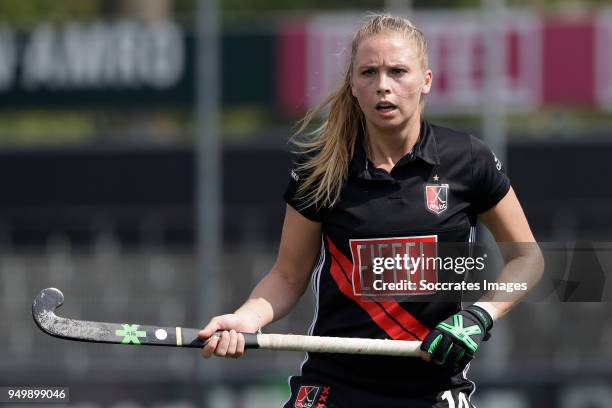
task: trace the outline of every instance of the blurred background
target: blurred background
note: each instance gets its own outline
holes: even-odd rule
[[[52,286],[62,289],[68,301],[59,314],[84,319],[198,327],[216,313],[235,310],[274,262],[284,210],[282,198],[290,164],[288,137],[296,130],[295,122],[334,86],[346,60],[350,37],[367,12],[383,10],[408,16],[427,36],[435,82],[425,113],[435,123],[465,130],[483,138],[503,160],[538,241],[610,241],[612,222],[612,160],[612,4],[605,0],[379,0],[227,0],[223,1],[169,0],[0,0],[0,333],[0,385],[69,385],[72,407],[278,407],[288,398],[287,376],[296,373],[301,353],[256,351],[239,361],[202,360],[196,350],[108,346],[60,341],[38,332],[30,316],[31,301],[41,288]],[[495,334],[472,365],[469,376],[479,384],[473,399],[482,407],[612,407],[612,316],[606,303],[523,304],[496,325]],[[305,333],[312,317],[313,296],[308,292],[291,316],[265,329],[269,332]]]

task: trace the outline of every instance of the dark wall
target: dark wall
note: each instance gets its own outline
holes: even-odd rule
[[[173,244],[189,244],[193,242],[196,221],[194,208],[195,180],[194,153],[189,148],[169,150],[116,150],[8,151],[0,152],[0,238],[6,243],[22,244],[31,243],[42,244],[53,233],[61,233],[77,243],[89,244],[94,230],[106,229],[114,231],[124,243],[137,243],[151,238]],[[605,240],[612,228],[612,213],[608,209],[612,201],[612,189],[608,188],[607,178],[612,172],[612,144],[547,144],[514,144],[509,147],[507,165],[512,182],[538,238],[544,240],[572,238]],[[282,150],[242,147],[226,147],[223,152],[223,195],[225,240],[230,242],[255,229],[264,230],[268,240],[278,239],[284,208],[282,195],[287,179],[290,157]]]
[[[586,142],[579,144],[545,142],[536,144],[514,144],[509,146],[508,159],[509,174],[513,185],[524,208],[537,239],[548,240],[581,239],[607,241],[612,240],[612,191],[609,178],[612,173],[612,144],[604,142]]]
[[[18,244],[44,244],[51,234],[62,234],[76,243],[90,244],[95,230],[112,230],[124,242],[130,244],[153,238],[172,244],[189,244],[193,242],[196,217],[194,204],[195,190],[195,169],[194,152],[186,148],[167,150],[99,150],[23,151],[0,151],[0,242]],[[271,234],[277,235],[284,208],[282,198],[290,158],[284,151],[241,148],[225,148],[223,154],[223,179],[224,231],[228,240],[245,229],[244,218],[250,215],[258,220],[253,227],[262,227]]]

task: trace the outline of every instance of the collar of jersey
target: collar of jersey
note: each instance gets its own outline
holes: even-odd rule
[[[432,165],[439,165],[439,159],[437,149],[437,145],[434,132],[428,121],[424,120],[421,123],[421,136],[414,149],[414,157],[422,160]],[[375,169],[372,163],[367,157],[363,144],[363,134],[359,134],[354,154],[349,167],[349,174],[356,174],[361,178],[370,179],[371,175],[369,171]],[[395,166],[398,167],[404,166],[410,162],[409,153],[398,161]]]

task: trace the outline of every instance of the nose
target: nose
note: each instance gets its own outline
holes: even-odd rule
[[[379,75],[379,77],[377,89],[377,94],[380,95],[390,94],[390,89],[388,84],[388,80],[387,76],[383,73]]]

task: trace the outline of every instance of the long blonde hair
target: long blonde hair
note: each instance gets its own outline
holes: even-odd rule
[[[297,147],[298,152],[310,158],[296,165],[298,173],[307,175],[297,191],[297,196],[303,204],[303,208],[313,206],[317,208],[333,206],[340,197],[341,189],[348,176],[348,167],[354,152],[360,129],[364,130],[364,117],[356,99],[351,93],[351,78],[358,47],[363,40],[372,36],[389,31],[402,33],[415,44],[422,68],[426,70],[428,66],[426,41],[422,33],[407,19],[383,14],[371,15],[369,20],[359,28],[352,41],[350,58],[341,85],[321,103],[308,111],[298,123],[300,127],[290,140]],[[321,125],[312,131],[304,134],[317,115],[329,106],[329,113]],[[307,138],[299,138],[300,134]]]

